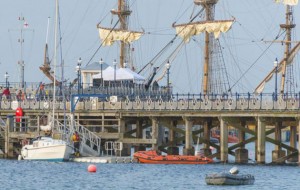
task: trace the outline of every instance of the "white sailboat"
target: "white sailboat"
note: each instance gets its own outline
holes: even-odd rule
[[[47,136],[43,137],[36,137],[38,138],[32,140],[29,144],[22,147],[21,152],[21,158],[25,160],[33,160],[54,161],[68,161],[70,156],[73,152],[73,147],[67,142],[63,140],[59,139],[55,139],[51,137]],[[55,71],[57,59],[57,50],[56,52],[57,44],[57,36],[56,38],[58,27],[57,28],[58,12],[58,0],[56,0],[56,15],[55,34],[55,38],[54,61],[54,78],[55,76]],[[52,130],[54,130],[55,126],[54,117],[55,105],[54,107],[55,100],[56,88],[55,79],[54,79],[53,102],[53,112],[52,116],[53,118],[50,126],[51,126]]]

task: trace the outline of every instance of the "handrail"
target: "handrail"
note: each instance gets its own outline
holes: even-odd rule
[[[69,116],[66,123],[67,123],[65,127],[63,123],[61,123],[57,120],[55,120],[55,130],[62,134],[64,138],[63,139],[71,145],[72,145],[71,137],[76,130],[81,138],[81,143],[80,150],[81,154],[85,155],[94,156],[100,156],[101,148],[101,138],[83,126],[74,121],[71,120],[73,119]],[[88,153],[84,151],[86,150],[84,149],[88,149]]]

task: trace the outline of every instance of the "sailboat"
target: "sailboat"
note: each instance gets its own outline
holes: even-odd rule
[[[34,139],[28,144],[22,147],[20,158],[26,160],[31,160],[54,161],[68,161],[73,151],[73,149],[71,145],[66,141],[61,139],[56,139],[52,137],[48,136],[41,136]],[[53,107],[52,120],[50,125],[53,131],[57,122],[55,122],[54,117],[55,106],[54,105],[55,101],[56,87],[55,78],[55,74],[57,58],[57,36],[56,38],[58,28],[57,24],[58,16],[58,0],[56,0],[56,19],[55,32],[55,36],[54,63],[53,74],[54,78],[53,83],[54,88],[53,93]]]

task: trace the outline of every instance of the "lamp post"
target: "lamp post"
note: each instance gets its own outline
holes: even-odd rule
[[[78,88],[77,91],[79,95],[80,91],[81,86],[80,88],[81,84],[81,65],[82,61],[80,57],[77,62],[76,70],[77,72],[77,77]]]
[[[114,85],[116,85],[116,65],[117,63],[115,59],[113,63],[114,69]]]
[[[167,70],[167,88],[168,100],[169,98],[169,94],[170,90],[169,81],[170,69],[170,65],[169,61],[168,61],[165,66]]]
[[[277,57],[274,62],[275,72],[275,87],[274,96],[274,100],[277,101],[277,78],[278,66],[278,62]]]
[[[8,82],[9,74],[6,72],[4,76],[6,81],[5,84],[6,89],[8,86]]]
[[[103,72],[103,62],[102,57],[99,62],[101,70],[101,84],[103,88],[104,85]]]

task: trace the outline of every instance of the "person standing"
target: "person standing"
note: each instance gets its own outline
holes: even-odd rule
[[[74,152],[75,156],[78,156],[76,157],[80,156],[79,150],[80,146],[80,137],[77,131],[76,130],[73,134],[72,139],[74,147]]]

